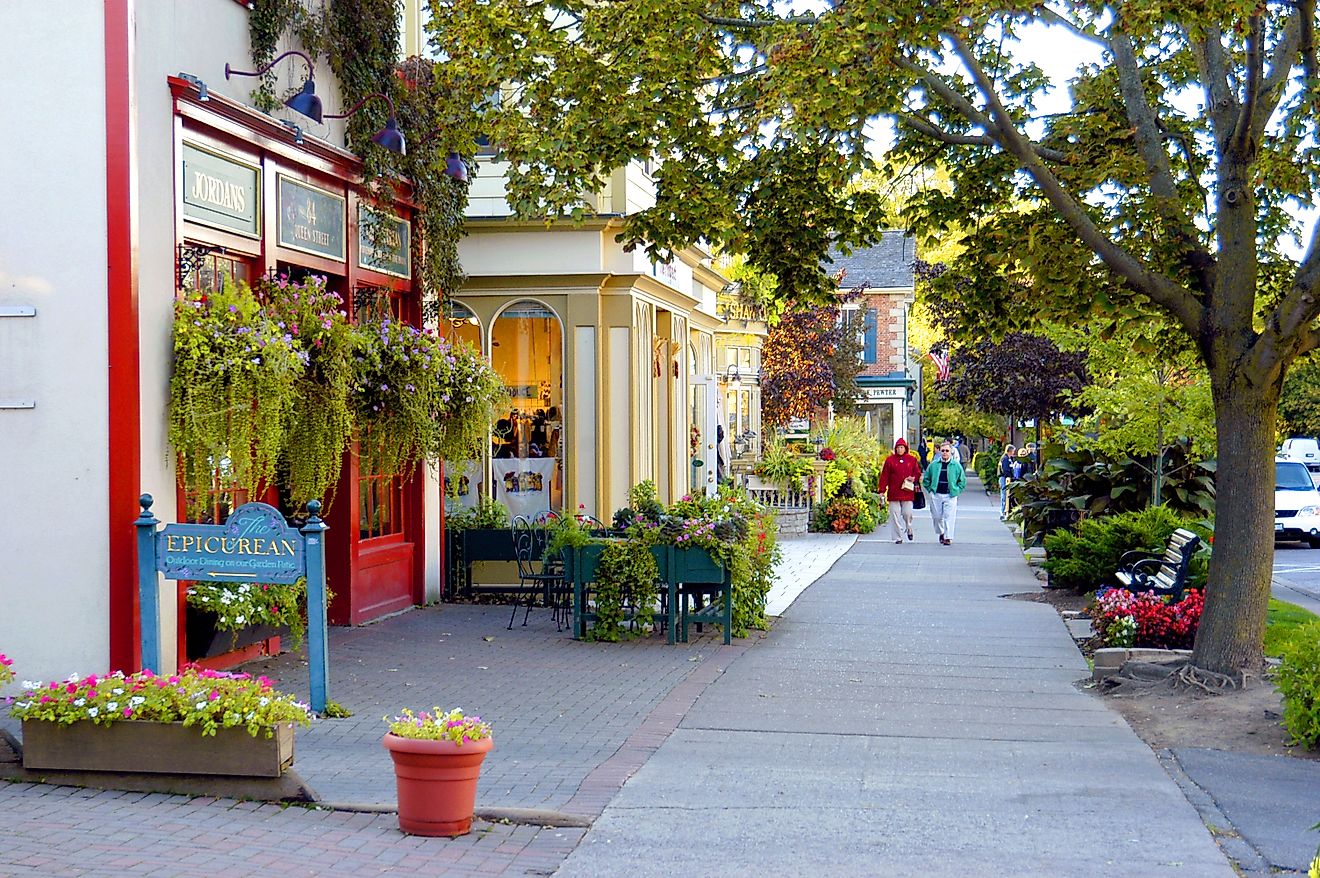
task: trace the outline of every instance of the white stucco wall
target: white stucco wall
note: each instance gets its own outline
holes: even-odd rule
[[[0,318],[0,399],[35,399],[35,409],[0,409],[0,600],[0,650],[13,658],[20,681],[104,669],[108,660],[106,481],[107,394],[105,114],[102,4],[75,0],[53,0],[45,3],[0,3],[0,32],[5,33],[5,51],[0,54],[0,82],[5,82],[4,123],[0,129],[0,306],[35,306],[33,318]]]

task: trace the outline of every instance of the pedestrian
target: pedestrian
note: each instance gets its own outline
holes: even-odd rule
[[[998,464],[999,485],[1001,510],[999,516],[1001,521],[1006,520],[1008,514],[1009,500],[1009,487],[1014,480],[1015,446],[1010,443],[1005,445],[1004,449]]]
[[[939,449],[939,458],[926,469],[922,479],[937,536],[942,545],[951,545],[955,527],[958,495],[965,489],[966,481],[964,468],[956,456],[951,442],[943,442]]]
[[[891,536],[896,544],[902,544],[905,533],[908,541],[914,540],[913,523],[913,501],[921,475],[921,468],[916,458],[908,452],[908,446],[905,439],[899,438],[895,443],[893,453],[884,460],[878,481],[878,492],[885,496],[888,504]]]
[[[955,436],[952,441],[952,445],[954,453],[954,458],[965,468],[968,463],[970,455],[969,446],[961,441],[960,438]]]
[[[1033,475],[1036,471],[1036,464],[1031,449],[1027,447],[1023,447],[1017,451],[1019,466],[1015,479],[1026,479]]]
[[[918,445],[916,449],[920,465],[923,470],[928,464],[930,451],[927,437],[923,435],[919,436]]]

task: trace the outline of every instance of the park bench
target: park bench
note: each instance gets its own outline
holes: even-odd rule
[[[1170,536],[1163,555],[1152,555],[1146,552],[1127,552],[1120,559],[1115,576],[1122,587],[1133,592],[1151,592],[1161,595],[1170,595],[1174,601],[1181,600],[1185,588],[1191,560],[1200,545],[1200,537],[1189,530],[1179,527]]]

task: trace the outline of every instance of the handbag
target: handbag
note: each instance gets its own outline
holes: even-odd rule
[[[926,508],[926,503],[924,493],[919,489],[917,489],[914,494],[912,503],[914,511]]]

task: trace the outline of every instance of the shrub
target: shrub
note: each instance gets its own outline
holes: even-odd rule
[[[1042,450],[1043,470],[1035,477],[1014,483],[1013,496],[1027,539],[1037,542],[1054,513],[1082,511],[1089,518],[1141,510],[1150,504],[1152,478],[1145,463],[1124,457],[1109,459],[1089,451],[1067,449],[1058,444],[1048,444]],[[1162,487],[1163,504],[1182,516],[1200,518],[1213,516],[1215,492],[1215,461],[1189,463],[1180,445],[1167,455]]]
[[[1203,610],[1203,594],[1196,590],[1189,590],[1181,601],[1173,602],[1166,597],[1148,593],[1135,594],[1124,589],[1115,588],[1099,592],[1088,610],[1095,628],[1105,646],[1175,649],[1191,649]]]
[[[1282,694],[1284,703],[1283,724],[1295,742],[1310,749],[1320,748],[1320,620],[1301,627],[1284,648],[1281,664],[1275,676],[1275,684]]]
[[[861,498],[853,497],[838,497],[826,503],[816,505],[813,515],[813,529],[822,532],[845,533],[872,533],[880,521],[870,502]]]
[[[1046,536],[1043,541],[1048,554],[1044,566],[1049,573],[1051,586],[1086,591],[1094,589],[1110,581],[1123,554],[1132,550],[1161,554],[1169,537],[1176,528],[1188,527],[1201,533],[1204,540],[1208,535],[1208,528],[1187,521],[1166,507],[1161,506],[1111,516],[1085,519],[1078,524],[1076,531],[1060,530]],[[1205,563],[1194,562],[1188,578],[1192,586],[1204,585]]]
[[[446,528],[453,531],[478,528],[491,529],[501,529],[511,526],[508,511],[502,502],[491,498],[482,497],[475,507],[446,516]]]

